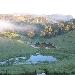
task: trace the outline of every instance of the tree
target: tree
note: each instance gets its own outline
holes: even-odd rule
[[[33,38],[35,35],[35,34],[32,30],[31,32],[27,32],[29,33],[27,34],[29,38]]]

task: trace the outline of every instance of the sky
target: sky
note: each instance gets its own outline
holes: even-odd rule
[[[0,14],[14,14],[15,13],[22,14],[26,13],[24,14],[29,14],[44,15],[59,14],[68,15],[72,15],[75,19],[75,0],[0,0]]]

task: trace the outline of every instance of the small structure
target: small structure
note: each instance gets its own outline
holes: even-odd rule
[[[42,74],[36,74],[39,75],[47,75],[44,73],[40,73]]]
[[[46,42],[40,43],[38,42],[34,44],[36,46],[34,47],[46,48],[46,47],[51,48],[56,48],[54,44],[49,42],[50,43],[44,43]]]

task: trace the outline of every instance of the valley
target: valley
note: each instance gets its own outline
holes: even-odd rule
[[[59,72],[62,75],[65,73],[65,75],[70,75],[75,74],[75,40],[75,21],[72,17],[70,20],[62,20],[65,18],[61,18],[59,22],[59,18],[55,20],[53,19],[54,17],[51,18],[51,20],[49,19],[48,18],[49,22],[45,19],[48,19],[43,17],[42,18],[37,16],[38,17],[30,16],[18,16],[20,17],[16,16],[15,18],[11,18],[15,16],[10,17],[6,16],[7,17],[1,17],[0,26],[0,74],[15,75],[33,75],[33,74],[31,74],[36,72],[38,74],[39,73],[48,73],[48,75],[56,75],[57,72],[58,74],[59,75],[60,75]],[[4,25],[8,25],[8,27],[6,26]],[[28,74],[25,74],[26,73]]]

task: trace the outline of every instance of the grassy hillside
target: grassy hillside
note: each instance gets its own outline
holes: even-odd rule
[[[0,38],[0,60],[7,59],[13,57],[17,57],[15,56],[19,57],[17,56],[23,56],[33,54],[36,52],[36,48],[34,51],[34,48],[31,47],[27,45],[27,44],[20,40],[9,39],[5,38]]]
[[[68,74],[72,75],[73,72],[74,74],[75,70],[75,62],[74,64],[75,60],[75,30],[74,30],[72,31],[71,31],[62,35],[59,35],[55,37],[49,38],[51,39],[44,39],[46,38],[42,39],[45,40],[49,42],[49,41],[54,44],[55,44],[56,48],[52,48],[48,49],[42,48],[39,49],[33,48],[24,41],[20,41],[24,39],[23,38],[19,40],[11,39],[7,38],[9,39],[5,38],[0,38],[0,59],[1,61],[4,60],[14,57],[23,56],[28,56],[28,57],[33,54],[38,53],[40,53],[44,55],[51,55],[56,57],[57,59],[57,61],[53,63],[47,64],[48,63],[44,64],[30,65],[23,64],[25,65],[14,65],[4,66],[0,66],[0,72],[3,73],[9,73],[13,75],[18,74],[18,75],[22,73],[29,72],[34,72],[36,70],[37,73],[41,73],[45,71],[46,68],[49,73],[55,73],[53,72],[60,73],[58,72],[63,73],[63,72],[67,73],[67,75],[70,75]]]

